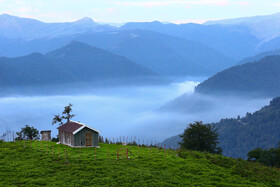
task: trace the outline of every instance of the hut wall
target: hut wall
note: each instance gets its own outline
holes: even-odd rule
[[[86,146],[85,143],[85,137],[86,133],[92,133],[92,146],[98,146],[98,133],[86,127],[80,131],[76,134],[74,136],[74,146]]]
[[[68,145],[74,146],[74,136],[70,133],[62,131],[59,131],[59,133],[60,143]]]

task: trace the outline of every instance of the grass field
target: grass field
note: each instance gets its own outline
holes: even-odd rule
[[[53,142],[25,141],[19,142],[4,142],[0,143],[0,186],[37,186],[41,185],[54,186],[161,186],[264,186],[280,186],[280,169],[265,167],[259,164],[229,158],[218,155],[214,155],[192,151],[180,151],[178,156],[177,151],[173,151],[155,148],[151,148],[132,146],[127,146],[108,144],[100,144],[100,148],[72,148],[62,145],[58,145]],[[130,159],[121,159],[117,160],[117,148],[128,148],[133,155],[129,154]],[[67,158],[64,157],[67,150]]]

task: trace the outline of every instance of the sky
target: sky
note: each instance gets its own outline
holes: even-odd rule
[[[260,15],[268,15],[280,12],[280,0],[0,0],[0,14],[9,14],[22,17],[34,18],[46,22],[57,22],[74,21],[85,17],[89,17],[98,22],[114,23],[137,22],[152,21],[156,20],[164,22],[183,23],[193,22],[196,23],[202,23],[208,20],[215,20]]]

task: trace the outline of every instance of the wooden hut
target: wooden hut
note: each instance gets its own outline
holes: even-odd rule
[[[41,133],[41,140],[44,141],[51,141],[51,130],[45,130],[47,131],[43,131],[39,132]]]
[[[60,144],[64,144],[73,147],[98,147],[98,138],[100,131],[97,130],[85,124],[78,122],[72,121],[70,121],[57,128],[59,131],[59,142]]]

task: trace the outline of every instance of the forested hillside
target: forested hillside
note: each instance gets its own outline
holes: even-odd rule
[[[249,95],[272,96],[276,96],[280,95],[280,76],[279,72],[280,68],[280,56],[268,56],[256,62],[252,63],[247,63],[242,65],[238,65],[228,69],[216,74],[200,84],[196,87],[195,91],[199,93],[214,94],[221,94],[225,95],[228,94],[241,96],[239,95],[244,94]]]
[[[259,110],[253,113],[247,113],[245,117],[239,118],[221,119],[218,123],[213,123],[218,130],[220,140],[220,144],[223,150],[223,155],[224,155],[236,158],[240,157],[247,158],[247,153],[252,150],[259,147],[264,148],[270,148],[277,147],[278,143],[280,140],[280,97],[277,97],[270,102],[270,105],[266,106]],[[178,145],[178,142],[182,140],[178,135],[173,137],[169,138],[162,142],[163,146],[164,144],[174,146]]]
[[[253,113],[247,113],[245,117],[241,118],[229,119],[223,119],[219,122],[214,124],[218,129],[220,136],[220,144],[224,150],[224,155],[235,157],[241,157],[246,158],[248,152],[254,149],[259,147],[264,148],[270,148],[277,147],[278,143],[280,140],[280,97],[277,97],[270,102],[270,105],[264,107],[260,110]]]

